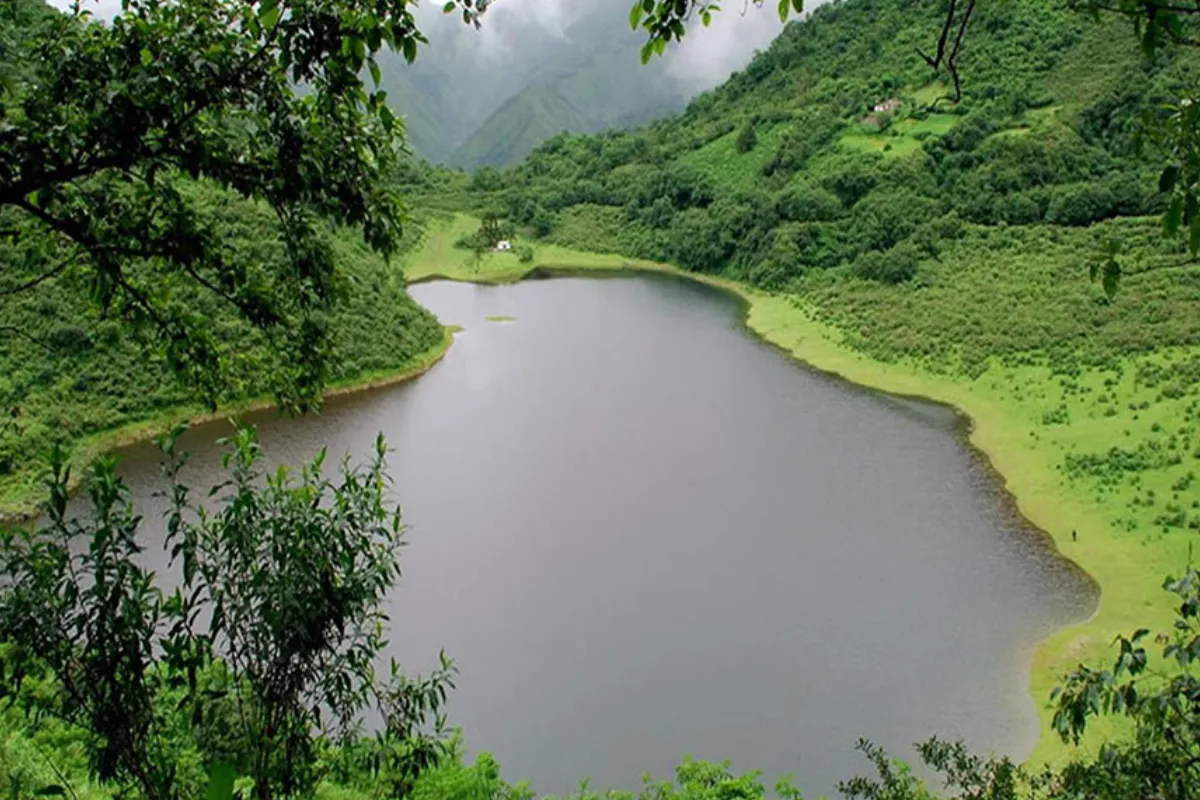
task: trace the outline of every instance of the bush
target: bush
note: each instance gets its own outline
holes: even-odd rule
[[[898,284],[909,280],[914,276],[921,257],[921,252],[915,244],[905,241],[885,252],[871,251],[864,253],[857,258],[853,265],[853,273],[859,277],[888,284]]]
[[[1080,226],[1104,219],[1114,212],[1114,196],[1106,184],[1085,182],[1056,187],[1052,190],[1046,214],[1046,221],[1054,224]]]
[[[453,244],[455,248],[472,251],[476,251],[490,249],[492,245],[487,239],[487,237],[479,230],[473,232],[464,234],[458,237]]]
[[[534,258],[534,251],[532,247],[528,245],[519,245],[513,250],[520,263],[531,263]]]
[[[743,126],[735,142],[735,148],[737,152],[743,154],[754,150],[757,145],[757,136],[753,120],[748,120]]]
[[[789,281],[803,272],[803,258],[800,250],[795,241],[786,229],[775,230],[767,255],[749,270],[747,277],[752,284],[770,290],[784,289]]]
[[[782,220],[793,222],[823,222],[835,220],[842,215],[842,205],[837,196],[823,188],[806,183],[802,183],[786,189],[776,200],[776,212]]]

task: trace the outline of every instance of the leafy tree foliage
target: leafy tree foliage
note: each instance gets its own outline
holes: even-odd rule
[[[190,491],[175,480],[174,434],[164,440],[172,478],[167,542],[179,585],[168,590],[140,562],[139,522],[111,459],[101,460],[88,481],[93,516],[84,522],[67,517],[68,470],[58,463],[51,481],[46,525],[35,530],[5,532],[0,549],[6,584],[0,592],[0,640],[7,642],[3,688],[31,710],[62,719],[85,732],[91,771],[99,779],[152,799],[192,797],[200,784],[196,774],[184,774],[180,768],[222,765],[252,779],[257,798],[310,796],[329,768],[323,752],[333,745],[352,745],[343,757],[396,784],[399,797],[443,752],[441,709],[455,672],[447,659],[429,679],[405,679],[394,664],[391,683],[377,686],[373,664],[385,641],[381,601],[398,578],[403,529],[398,508],[389,507],[382,439],[367,467],[342,465],[338,481],[324,476],[323,454],[295,475],[284,469],[263,476],[261,450],[251,429],[238,428],[228,442],[229,481],[217,488],[219,507],[209,512],[193,504]],[[361,712],[377,701],[385,726],[373,740],[356,740]],[[50,682],[51,694],[24,694],[21,685],[32,677]]]

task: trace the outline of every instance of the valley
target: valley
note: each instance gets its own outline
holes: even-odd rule
[[[1192,800],[1200,780],[1200,576],[1192,561],[1200,530],[1200,124],[1193,10],[1149,0],[1082,9],[1048,0],[932,5],[913,0],[748,4],[740,16],[696,0],[570,4],[452,0],[444,9],[351,0],[132,0],[98,19],[18,0],[0,14],[0,513],[0,745],[0,788],[16,800],[68,795],[73,800],[534,800],[759,800],[842,795],[851,800]]]

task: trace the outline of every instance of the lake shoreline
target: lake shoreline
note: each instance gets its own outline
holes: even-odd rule
[[[961,380],[920,372],[908,366],[877,361],[842,344],[840,331],[816,319],[811,311],[793,302],[801,298],[766,293],[722,277],[684,271],[671,265],[588,253],[588,265],[573,265],[556,252],[554,259],[517,266],[502,254],[488,254],[485,259],[504,259],[503,264],[490,272],[485,262],[460,271],[440,265],[410,274],[409,283],[444,280],[500,285],[526,280],[559,277],[599,278],[650,272],[670,275],[708,285],[737,297],[742,305],[742,324],[748,332],[806,367],[860,387],[950,407],[962,421],[962,439],[985,461],[1018,514],[1033,528],[1045,535],[1058,557],[1078,568],[1097,589],[1096,608],[1088,618],[1069,625],[1037,642],[1028,656],[1029,693],[1038,712],[1039,736],[1027,763],[1061,763],[1077,752],[1095,753],[1100,742],[1125,732],[1120,722],[1098,721],[1079,747],[1062,743],[1051,727],[1050,692],[1076,664],[1106,653],[1113,636],[1133,629],[1108,601],[1113,588],[1119,586],[1140,601],[1131,611],[1157,602],[1162,574],[1147,584],[1137,568],[1128,566],[1099,513],[1055,491],[1057,474],[1025,449],[1019,422],[1007,411],[973,393],[971,384]],[[1072,541],[1073,529],[1086,532],[1081,541]],[[469,218],[459,214],[450,229]]]
[[[78,488],[87,468],[101,456],[115,450],[153,439],[180,423],[190,426],[214,421],[231,419],[244,414],[276,408],[278,403],[268,397],[209,411],[195,407],[176,407],[148,419],[139,420],[85,438],[70,459],[71,474],[70,489],[73,494]],[[462,329],[453,326],[442,326],[443,339],[432,348],[392,370],[379,371],[332,384],[322,394],[322,400],[383,388],[410,381],[422,375],[438,363],[446,355],[454,341],[454,334]],[[37,515],[38,498],[18,496],[8,502],[9,507],[0,509],[0,523],[17,524],[28,521]]]

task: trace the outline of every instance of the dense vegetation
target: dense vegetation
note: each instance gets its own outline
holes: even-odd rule
[[[1045,223],[1072,229],[1113,217],[1157,213],[1164,203],[1156,194],[1157,165],[1137,150],[1140,112],[1174,99],[1187,83],[1194,61],[1165,52],[1147,64],[1120,22],[1100,25],[1041,2],[998,4],[978,10],[972,42],[959,66],[970,77],[963,102],[954,105],[914,52],[937,27],[941,10],[924,3],[881,1],[821,6],[806,24],[792,24],[770,49],[720,89],[695,99],[684,115],[637,132],[591,137],[559,136],[543,144],[524,165],[498,180],[489,174],[474,183],[517,222],[542,228],[549,217],[554,241],[677,263],[686,269],[727,274],[769,289],[796,288],[815,271],[836,269],[889,284],[911,280],[919,266],[953,249],[969,227]],[[871,107],[895,98],[900,106],[878,115]],[[1137,92],[1130,90],[1129,74],[1138,74]]]
[[[93,437],[133,423],[204,411],[204,406],[189,387],[175,379],[167,363],[135,335],[91,304],[86,278],[70,271],[41,284],[37,292],[0,297],[0,316],[6,321],[0,332],[0,404],[6,421],[0,426],[0,509],[25,510],[42,485],[41,472],[54,445],[76,454]],[[397,271],[345,232],[329,237],[339,265],[340,300],[331,313],[330,385],[343,385],[411,367],[442,343],[442,330],[434,317],[411,300]],[[226,407],[271,398],[273,386],[267,372],[272,366],[260,332],[203,291],[194,291],[185,297],[195,312],[213,318],[222,359],[227,365],[227,379],[217,400]],[[282,246],[270,223],[269,211],[252,203],[233,199],[211,187],[192,188],[206,212],[218,218],[226,248],[244,258],[278,269]],[[33,277],[35,270],[17,271],[16,278]]]

